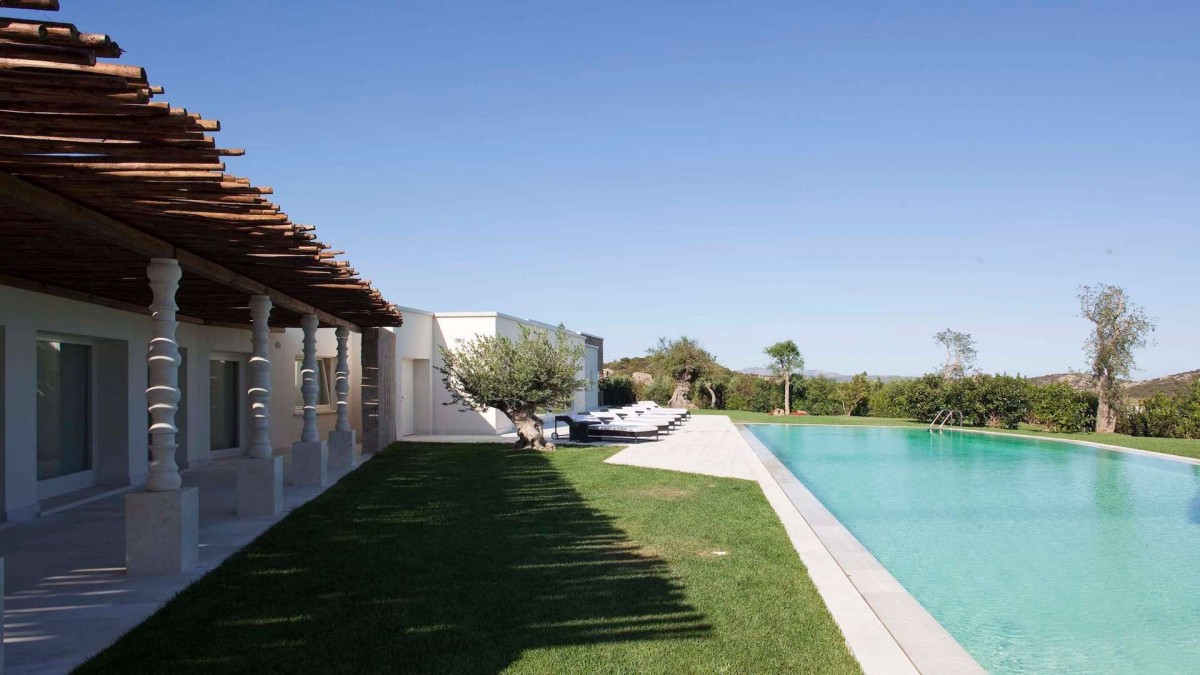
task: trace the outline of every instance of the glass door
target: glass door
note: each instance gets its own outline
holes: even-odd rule
[[[37,479],[43,481],[88,471],[93,468],[93,438],[92,351],[90,346],[50,339],[39,339],[37,345]]]
[[[216,358],[210,361],[210,450],[215,451],[234,449],[240,447],[240,402],[241,398],[240,375],[240,360]]]

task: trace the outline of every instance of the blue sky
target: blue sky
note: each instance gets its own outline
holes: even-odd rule
[[[1082,367],[1086,328],[1074,299],[1082,283],[1119,283],[1158,320],[1157,344],[1140,353],[1141,377],[1200,367],[1200,81],[1200,5],[1193,2],[620,2],[163,2],[159,0],[63,0],[59,19],[112,35],[176,104],[222,121],[221,145],[248,148],[246,157],[229,159],[229,171],[276,188],[275,198],[296,222],[311,223],[394,303],[436,310],[500,310],[603,335],[609,357],[641,354],[661,335],[691,334],[732,367],[760,365],[765,344],[795,338],[813,369],[918,375],[938,365],[932,334],[948,326],[975,335],[983,370],[1038,374]]]

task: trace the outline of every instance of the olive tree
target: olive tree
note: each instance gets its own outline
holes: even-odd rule
[[[934,340],[946,349],[946,359],[941,371],[944,378],[949,379],[957,379],[972,373],[977,355],[974,338],[968,333],[959,332],[948,328],[934,335]]]
[[[1096,432],[1111,433],[1115,431],[1118,413],[1123,399],[1123,392],[1120,380],[1128,377],[1135,366],[1134,351],[1146,345],[1148,336],[1155,328],[1153,320],[1146,315],[1142,308],[1130,302],[1123,288],[1106,284],[1083,286],[1078,297],[1082,316],[1094,324],[1094,330],[1085,343],[1085,352],[1090,363],[1091,374],[1095,381],[1098,400],[1096,419]]]
[[[692,386],[715,366],[715,358],[696,341],[686,336],[672,340],[662,337],[656,347],[649,350],[649,354],[654,358],[658,366],[674,380],[674,389],[668,405],[672,407],[687,408],[695,407],[689,398]]]
[[[784,382],[784,408],[785,414],[791,415],[791,386],[793,374],[804,368],[804,360],[800,351],[794,341],[790,340],[778,342],[764,349],[764,353],[770,358],[768,369]]]
[[[480,335],[470,340],[460,340],[454,349],[441,348],[443,364],[438,370],[443,374],[443,382],[453,399],[447,405],[459,404],[481,413],[493,407],[509,418],[517,429],[518,441],[514,447],[553,451],[554,445],[545,441],[540,411],[565,407],[571,404],[575,393],[588,383],[578,376],[585,348],[569,341],[565,330],[561,325],[553,337],[546,331],[522,326],[520,337],[514,340],[506,336]]]

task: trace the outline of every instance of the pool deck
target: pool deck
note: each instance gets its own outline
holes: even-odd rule
[[[866,673],[905,673],[952,674],[984,673],[982,668],[817,499],[743,425],[735,426],[727,416],[695,416],[679,431],[660,441],[633,445],[607,459],[609,463],[655,468],[757,481],[781,522],[851,650]]]

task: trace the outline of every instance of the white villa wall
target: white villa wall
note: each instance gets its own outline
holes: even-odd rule
[[[93,359],[96,377],[95,476],[93,484],[118,486],[143,484],[148,471],[147,371],[146,356],[151,333],[151,317],[0,285],[0,355],[2,359],[3,388],[0,392],[0,516],[14,520],[38,515],[40,500],[53,496],[36,479],[37,394],[36,353],[38,335],[85,338],[93,343]],[[221,453],[209,452],[209,359],[216,354],[241,359],[240,387],[244,392],[250,375],[245,364],[250,352],[250,331],[180,322],[176,337],[185,358],[179,381],[185,389],[177,422],[180,427],[178,462],[183,466],[200,465],[218,456],[241,454],[241,450]],[[272,360],[271,442],[277,451],[285,451],[299,436],[303,421],[295,406],[294,361],[301,351],[301,329],[270,333],[270,352]],[[350,334],[350,415],[352,427],[361,429],[361,335]],[[334,357],[337,349],[333,328],[318,330],[318,357]],[[333,428],[336,416],[332,407],[318,415],[318,425],[323,435]],[[243,402],[240,429],[244,449],[249,429],[248,403]]]

